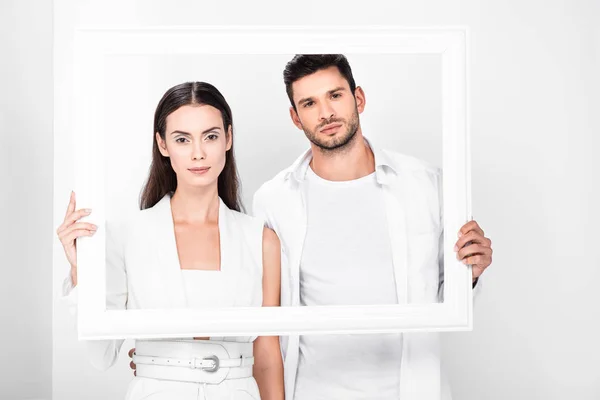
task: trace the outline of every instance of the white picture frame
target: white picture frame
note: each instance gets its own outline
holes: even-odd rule
[[[452,249],[459,229],[471,216],[468,87],[468,29],[463,27],[408,29],[396,27],[328,28],[279,27],[209,27],[167,28],[80,29],[75,33],[73,76],[73,109],[72,118],[75,184],[78,208],[94,209],[94,222],[99,228],[93,240],[78,241],[78,339],[161,338],[204,336],[232,336],[423,331],[461,331],[473,329],[471,270],[457,260]],[[106,310],[104,211],[104,142],[100,140],[103,127],[103,58],[115,54],[201,54],[343,53],[439,54],[442,60],[443,166],[445,283],[443,303],[416,305],[346,306],[184,309],[145,310]]]

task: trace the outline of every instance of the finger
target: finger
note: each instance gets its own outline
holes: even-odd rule
[[[80,229],[92,230],[96,230],[99,228],[95,224],[87,222],[78,222],[71,225],[61,233],[68,234],[70,231]]]
[[[485,236],[483,231],[479,226],[477,222],[473,220],[468,222],[461,227],[458,233],[458,236],[461,237],[467,234],[468,232],[473,231],[478,232],[481,236]]]
[[[75,211],[68,215],[62,225],[57,229],[57,233],[59,233],[63,231],[67,228],[72,224],[82,218],[91,214],[91,209],[81,209],[76,211]]]
[[[480,268],[487,268],[491,263],[491,256],[487,255],[475,255],[464,258],[462,261],[465,265],[469,265],[473,266],[474,265],[478,266]]]
[[[128,355],[131,359],[135,351],[135,348],[133,348],[129,350]]]
[[[482,271],[486,269],[491,265],[492,261],[492,254],[486,255],[484,255],[486,254],[478,256],[481,258],[471,260],[473,266],[482,269]]]
[[[484,255],[491,256],[492,252],[492,248],[485,247],[478,244],[472,244],[459,250],[457,254],[457,259],[462,260],[466,257],[477,255]]]
[[[91,231],[83,229],[79,229],[81,230],[75,230],[61,239],[61,242],[65,247],[74,242],[77,238],[86,236],[90,237],[94,235],[96,231]]]
[[[73,231],[76,230],[80,230],[97,231],[97,226],[91,223],[83,222],[80,222],[73,224],[58,233],[59,238],[62,242],[62,238],[68,235]]]
[[[479,272],[478,273],[477,277],[479,276],[491,265],[492,261],[492,256],[482,256],[482,260],[472,260],[475,261],[481,261],[479,262],[474,262],[472,265],[473,269],[474,269]]]
[[[130,365],[129,363],[131,369],[136,370],[136,364],[132,361],[131,360]]]
[[[457,241],[454,248],[455,252],[469,245],[469,244],[476,243],[489,248],[488,243],[492,244],[490,240],[473,231],[471,231],[466,234],[460,237]]]
[[[75,222],[84,217],[90,215],[91,211],[91,209],[81,209],[76,211],[75,211],[70,214],[66,217],[65,218],[64,222],[57,229],[57,234],[59,234],[68,228]]]
[[[66,221],[67,216],[75,210],[75,194],[72,190],[71,193],[69,203],[66,211],[64,220]]]

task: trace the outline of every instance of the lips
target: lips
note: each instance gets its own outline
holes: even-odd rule
[[[336,123],[332,123],[334,124],[329,124],[323,127],[321,130],[322,133],[329,133],[333,131],[342,126],[342,124]]]
[[[188,170],[193,173],[197,174],[201,174],[204,173],[210,169],[210,167],[195,167],[193,168],[189,168]]]

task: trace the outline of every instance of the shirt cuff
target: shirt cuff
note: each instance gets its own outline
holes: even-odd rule
[[[65,302],[69,310],[69,313],[73,316],[77,315],[78,293],[78,287],[74,286],[72,280],[70,273],[63,282],[62,287],[61,300]]]

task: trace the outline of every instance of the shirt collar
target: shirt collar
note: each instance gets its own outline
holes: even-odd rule
[[[397,167],[389,155],[375,144],[372,139],[369,139],[363,135],[366,143],[370,147],[374,154],[376,179],[379,184],[387,184],[390,172],[397,173]],[[291,178],[299,182],[304,181],[310,162],[312,159],[312,152],[309,147],[289,168],[285,176],[285,181]]]

